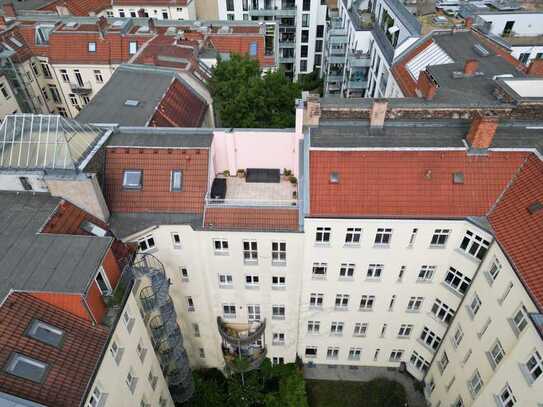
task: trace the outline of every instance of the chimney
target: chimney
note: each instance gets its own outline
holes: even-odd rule
[[[139,8],[141,9],[138,9],[137,14],[139,18],[144,18],[145,16],[145,10],[143,8]]]
[[[106,17],[102,16],[100,16],[96,23],[99,33],[101,39],[103,39],[105,37],[106,29],[108,25],[108,23]]]
[[[370,113],[370,128],[383,128],[386,114],[388,105],[388,99],[375,99],[374,100]]]
[[[2,15],[0,15],[0,29],[4,29],[7,25],[5,17]]]
[[[464,76],[472,76],[476,73],[479,66],[479,61],[476,59],[469,59],[465,61],[464,70]]]
[[[467,17],[466,17],[464,21],[464,25],[466,29],[471,29],[473,25],[473,17],[469,16]]]
[[[490,147],[492,143],[498,125],[499,119],[497,116],[488,114],[477,114],[473,119],[468,133],[466,139],[472,149],[486,149]]]
[[[543,59],[534,59],[529,66],[527,72],[528,75],[533,76],[543,77]]]
[[[432,100],[436,93],[437,93],[438,85],[435,81],[426,70],[419,72],[417,84],[417,93],[419,97],[423,97],[427,100]]]
[[[9,1],[4,2],[3,7],[2,5],[4,16],[7,17],[15,18],[16,16],[16,12],[15,7],[12,2],[8,0]]]
[[[148,21],[148,27],[150,32],[155,32],[155,23],[153,18],[149,18]]]

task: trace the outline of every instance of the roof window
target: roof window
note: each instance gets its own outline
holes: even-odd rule
[[[132,107],[136,107],[139,106],[140,102],[137,100],[127,99],[124,104],[126,106]]]
[[[330,171],[330,175],[329,179],[330,183],[334,184],[338,184],[340,181],[340,177],[338,172],[334,171],[332,171],[331,173]]]
[[[453,184],[464,184],[464,173],[460,171],[453,173]]]
[[[124,171],[123,180],[123,187],[127,189],[140,189],[142,186],[142,171],[140,170],[126,170]]]
[[[534,202],[527,207],[528,211],[530,214],[534,214],[542,210],[543,209],[543,205],[541,202],[537,201]]]
[[[106,230],[87,220],[85,220],[80,224],[80,228],[89,233],[95,236],[103,237],[107,235],[107,230]]]
[[[37,320],[33,320],[30,325],[27,331],[26,335],[39,341],[52,346],[59,347],[61,346],[64,335],[64,331],[51,325],[41,321]]]
[[[13,353],[10,358],[6,367],[7,372],[13,375],[39,383],[43,383],[47,370],[48,366],[47,364],[31,358],[22,355],[17,353]]]

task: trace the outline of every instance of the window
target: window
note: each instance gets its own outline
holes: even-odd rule
[[[351,360],[360,360],[361,356],[361,353],[362,349],[357,347],[358,348],[351,347],[349,350],[348,359]]]
[[[441,338],[432,331],[427,327],[425,326],[422,331],[420,337],[421,341],[433,350],[437,350],[441,342]]]
[[[128,332],[131,333],[132,330],[135,322],[135,318],[133,318],[129,309],[127,308],[123,314],[122,320],[123,318],[123,323],[125,326]]]
[[[233,278],[231,274],[220,274],[218,275],[219,281],[219,285],[220,287],[229,286],[229,287],[233,285]]]
[[[141,189],[142,187],[142,175],[143,175],[141,170],[125,170],[123,176],[123,188],[128,189]]]
[[[150,370],[148,374],[148,381],[154,391],[156,388],[157,383],[158,379],[158,376],[154,375],[152,370]]]
[[[501,407],[513,407],[516,403],[517,401],[509,385],[507,383],[505,386],[499,394],[498,396],[498,400],[500,404]]]
[[[529,60],[530,53],[520,53],[519,57],[519,61],[524,64],[527,65]]]
[[[179,266],[179,269],[182,281],[189,281],[189,277],[187,268],[183,266]]]
[[[96,385],[90,395],[89,400],[86,405],[86,407],[97,407],[103,404],[103,402],[106,396],[98,385]]]
[[[103,78],[102,74],[100,70],[94,70],[94,74],[96,82],[99,83],[103,83]]]
[[[309,358],[316,358],[317,356],[317,347],[311,346],[307,346],[305,349],[305,356]]]
[[[375,300],[375,296],[371,295],[370,296],[366,295],[361,296],[360,306],[360,310],[367,311],[371,311],[373,308]]]
[[[272,276],[272,289],[282,289],[286,288],[286,277],[282,276]]]
[[[355,265],[351,263],[341,263],[340,268],[339,277],[345,279],[352,279],[354,274]]]
[[[435,265],[422,265],[420,270],[418,274],[417,281],[420,282],[428,282],[432,280],[436,267]]]
[[[410,297],[410,299],[407,306],[407,310],[408,312],[412,312],[419,311],[422,305],[424,298],[425,297]]]
[[[114,339],[111,344],[110,348],[110,352],[115,361],[117,365],[119,365],[122,358],[123,352],[124,354],[124,349],[119,346],[117,341]]]
[[[255,241],[243,241],[243,255],[244,261],[247,265],[247,263],[252,264],[257,263],[258,259],[257,242]]]
[[[143,362],[145,358],[147,351],[147,349],[143,346],[143,342],[142,339],[140,339],[137,345],[136,350],[139,358],[141,362]]]
[[[396,295],[392,295],[389,305],[388,311],[390,312],[394,310],[393,309],[396,299]]]
[[[307,58],[308,54],[308,45],[302,45],[301,48],[300,57],[303,58]]]
[[[306,28],[309,27],[310,23],[310,14],[306,13],[302,14],[302,27]]]
[[[130,42],[129,43],[129,54],[132,55],[136,54],[137,52],[138,45],[137,42],[133,41],[132,41]]]
[[[538,379],[543,373],[543,360],[539,352],[535,351],[530,357],[526,363],[527,372],[532,383]]]
[[[491,285],[494,281],[495,281],[502,268],[501,264],[496,257],[494,259],[490,268],[488,272],[488,276],[490,277],[489,281]]]
[[[190,313],[191,312],[195,311],[195,307],[193,299],[191,296],[187,296],[186,298],[187,304],[187,309]]]
[[[386,323],[382,325],[381,334],[380,332],[380,336],[382,339],[385,335],[387,327],[387,324]]]
[[[61,102],[60,94],[59,93],[55,85],[48,85],[49,90],[52,98],[55,103],[60,104]],[[58,109],[60,113],[61,108],[58,108]]]
[[[33,72],[35,76],[39,77],[40,75],[40,71],[39,71],[35,62],[31,62],[31,67]]]
[[[317,25],[316,30],[316,37],[319,38],[323,38],[324,34],[324,25]]]
[[[227,14],[227,20],[229,21],[233,21],[235,17],[236,16],[232,13],[228,13],[230,14]]]
[[[68,73],[66,69],[61,69],[60,71],[61,77],[63,81],[63,82],[68,83],[70,81]]]
[[[415,351],[413,351],[410,358],[410,362],[414,367],[422,372],[426,372],[427,371],[429,367],[429,363],[420,355]]]
[[[432,306],[431,311],[437,318],[446,323],[450,322],[454,315],[454,310],[439,299],[436,298],[435,302]]]
[[[258,52],[258,46],[257,42],[251,42],[249,45],[249,56],[254,57],[256,57]]]
[[[285,306],[283,305],[273,305],[272,308],[272,319],[278,319],[280,320],[285,319]]]
[[[284,364],[284,358],[282,357],[273,357],[272,360],[273,365],[280,365]]]
[[[413,228],[412,231],[408,245],[408,247],[412,247],[414,245],[418,231],[418,228]]]
[[[272,344],[275,345],[284,345],[285,343],[285,334],[283,333],[272,333]]]
[[[286,242],[272,242],[272,264],[285,264],[286,262]]]
[[[228,245],[228,241],[223,239],[213,239],[214,254],[217,255],[227,255],[229,246]]]
[[[311,5],[311,0],[303,0],[302,6],[302,10],[305,11],[310,11]]]
[[[384,264],[370,264],[368,268],[367,274],[367,278],[370,279],[377,279],[381,278],[382,272],[384,268]]]
[[[176,232],[172,232],[171,234],[173,247],[175,249],[180,249],[181,247],[181,239],[180,234]]]
[[[251,322],[257,322],[261,320],[261,310],[260,305],[254,304],[249,304],[248,306],[247,304],[248,321]]]
[[[229,11],[234,11],[234,0],[226,0],[226,10]]]
[[[330,360],[337,360],[339,355],[339,347],[328,347],[327,351],[327,355],[326,358]]]
[[[392,229],[388,228],[378,228],[377,231],[375,238],[375,242],[374,240],[375,245],[381,245],[386,246],[390,244],[392,233]]]
[[[447,355],[444,351],[441,357],[438,362],[438,366],[441,372],[442,373],[443,373],[447,366],[449,362],[448,356]]]
[[[503,348],[499,340],[496,340],[496,342],[490,350],[489,353],[491,364],[493,368],[496,368],[503,359],[505,355],[504,349]]]
[[[527,325],[528,324],[526,316],[523,307],[521,307],[514,315],[512,319],[513,325],[516,330],[517,334],[523,331],[524,329]]]
[[[317,227],[316,230],[316,243],[330,243],[331,229],[330,227]]]
[[[137,378],[136,378],[132,369],[131,367],[126,377],[125,382],[129,388],[132,394],[133,394],[137,383]]]
[[[125,13],[124,9],[120,9],[118,10],[119,12],[119,17],[124,18],[126,14]]]
[[[106,273],[104,269],[100,266],[96,277],[95,280],[102,295],[108,295],[112,292],[112,288]]]
[[[22,355],[17,353],[13,353],[10,358],[6,367],[7,372],[13,375],[39,383],[42,383],[47,372],[48,366],[47,364],[31,358]]]
[[[457,348],[461,342],[463,338],[464,334],[462,329],[460,325],[459,325],[456,330],[452,338],[452,342],[455,348]]]
[[[70,92],[69,97],[70,101],[73,106],[78,110],[81,108],[79,104],[79,101],[76,95],[71,93]]]
[[[450,234],[450,229],[435,229],[430,244],[431,247],[443,247],[445,246],[447,241]]]
[[[318,334],[320,331],[320,321],[308,321],[307,329],[307,333],[310,334]]]
[[[404,265],[402,265],[399,272],[398,277],[398,281],[402,281],[406,268],[406,266]]]
[[[322,279],[326,278],[327,268],[327,263],[313,263],[312,271],[312,275],[313,279]]]
[[[59,348],[62,343],[64,335],[64,331],[51,325],[41,321],[37,320],[33,320],[29,326],[26,335],[46,344]]]
[[[323,300],[324,294],[318,293],[311,293],[310,296],[310,307],[322,307],[323,305]]]
[[[468,383],[468,387],[470,391],[474,398],[478,395],[483,386],[483,382],[479,373],[478,369],[476,369],[473,375],[470,379]]]
[[[44,77],[47,79],[52,79],[52,77],[50,69],[47,63],[43,62],[41,62],[41,67],[44,74]]]
[[[145,252],[155,248],[155,241],[153,235],[148,235],[138,240],[138,244],[140,251]]]
[[[392,350],[388,361],[395,362],[401,361],[401,360],[403,356],[404,350],[397,349],[393,349],[395,350]]]
[[[33,189],[31,184],[29,181],[28,177],[21,176],[20,178],[19,176],[19,180],[24,190],[28,191]]]
[[[400,327],[398,334],[398,337],[401,338],[408,338],[411,334],[413,327],[413,325],[411,324],[402,324]]]
[[[315,52],[319,52],[318,53],[322,52],[323,48],[323,40],[316,40],[315,43]],[[319,62],[315,61],[316,66],[321,64],[320,60]],[[316,58],[318,56],[321,57],[321,55],[315,55]]]
[[[480,308],[482,304],[480,299],[477,294],[474,294],[474,296],[471,302],[468,307],[469,310],[472,317],[476,315]]]
[[[10,99],[12,97],[6,88],[6,87],[4,83],[0,83],[0,91],[6,100]]]
[[[490,242],[475,234],[468,229],[461,243],[460,248],[467,253],[481,260],[482,260],[488,249]]]
[[[331,323],[330,334],[332,335],[339,336],[343,335],[343,331],[344,323],[342,322],[335,322],[335,321]]]
[[[226,318],[231,319],[236,317],[236,308],[234,304],[223,304],[223,317]]]
[[[461,396],[458,396],[458,397],[454,403],[453,402],[452,407],[464,407],[464,405],[463,400]]]
[[[96,52],[96,42],[89,42],[88,45],[88,52]]]
[[[306,72],[307,70],[307,60],[303,59],[305,60],[300,60],[300,72]]]
[[[338,310],[346,310],[348,309],[349,295],[345,294],[338,294],[336,295],[335,304],[335,309]]]
[[[347,228],[347,230],[345,238],[345,245],[354,246],[359,246],[361,237],[362,229],[360,228]]]
[[[182,191],[182,182],[183,178],[181,170],[172,170],[171,173],[171,178],[170,187],[172,192],[178,192]]]
[[[197,323],[192,323],[193,331],[193,335],[196,337],[200,337],[200,333],[199,324]]]
[[[471,279],[465,276],[457,270],[450,266],[445,277],[444,283],[455,291],[463,295],[465,293],[471,282]]]
[[[253,287],[258,287],[259,283],[259,276],[257,275],[245,275],[245,282],[246,286]]]

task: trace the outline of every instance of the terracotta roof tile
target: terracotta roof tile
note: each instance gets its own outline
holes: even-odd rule
[[[12,58],[13,62],[18,63],[23,62],[29,59],[32,55],[32,51],[28,45],[27,45],[25,36],[19,31],[18,27],[13,26],[8,29],[4,31],[0,32],[0,46],[7,46],[11,48],[14,52],[11,58]],[[15,39],[15,42],[11,41]]]
[[[527,286],[538,304],[540,310],[543,311],[543,270],[541,266],[543,260],[543,209],[531,213],[528,207],[537,202],[543,205],[543,162],[534,155],[530,155],[510,186],[505,192],[495,207],[489,215],[489,220],[495,232],[497,239],[508,254],[524,282]]]
[[[485,214],[505,188],[528,154],[523,152],[513,153],[492,152],[486,156],[467,155],[465,151],[372,151],[362,152],[318,151],[312,150],[310,154],[310,212],[312,216],[379,216],[454,217],[481,216]],[[452,182],[453,173],[461,171],[464,175],[464,184],[456,184]],[[329,183],[330,172],[338,172],[340,179],[339,184]]]
[[[220,34],[210,34],[209,40],[213,47],[219,52],[226,53],[249,54],[251,43],[257,43],[257,58],[261,66],[265,66],[269,64],[269,58],[265,58],[265,49],[264,36],[259,34],[250,35],[248,33],[244,35]]]
[[[86,220],[89,221],[106,230],[108,229],[107,224],[67,201],[62,201],[57,207],[54,213],[41,231],[43,233],[63,234],[84,235],[90,235],[80,227],[82,222]]]
[[[56,11],[58,7],[66,7],[71,14],[75,16],[83,16],[96,15],[100,12],[106,9],[111,7],[111,0],[59,0],[47,4],[39,9],[41,11]]]
[[[91,325],[91,323],[33,297],[30,293],[17,292],[10,295],[0,309],[0,365],[4,367],[13,351],[49,364],[48,370],[42,384],[5,373],[4,369],[0,369],[0,391],[50,406],[79,406],[85,394],[87,385],[92,377],[107,340],[108,332],[104,327]],[[64,331],[63,343],[60,349],[40,342],[24,335],[33,318],[50,324]]]
[[[205,214],[205,227],[212,229],[246,230],[285,231],[296,231],[299,229],[298,222],[298,209],[281,209],[259,208],[207,208]]]

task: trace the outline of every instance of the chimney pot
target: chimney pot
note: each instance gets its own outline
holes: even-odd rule
[[[155,23],[153,18],[149,18],[148,23],[149,31],[152,32],[150,33],[155,32]]]
[[[466,139],[472,149],[486,149],[490,147],[493,141],[497,127],[498,127],[499,117],[491,115],[477,114],[473,119],[468,133]]]
[[[528,68],[527,74],[531,76],[543,77],[543,59],[534,59],[531,63]]]
[[[472,76],[476,73],[479,66],[479,61],[476,59],[469,59],[465,61],[464,70],[464,75],[467,76]]]

